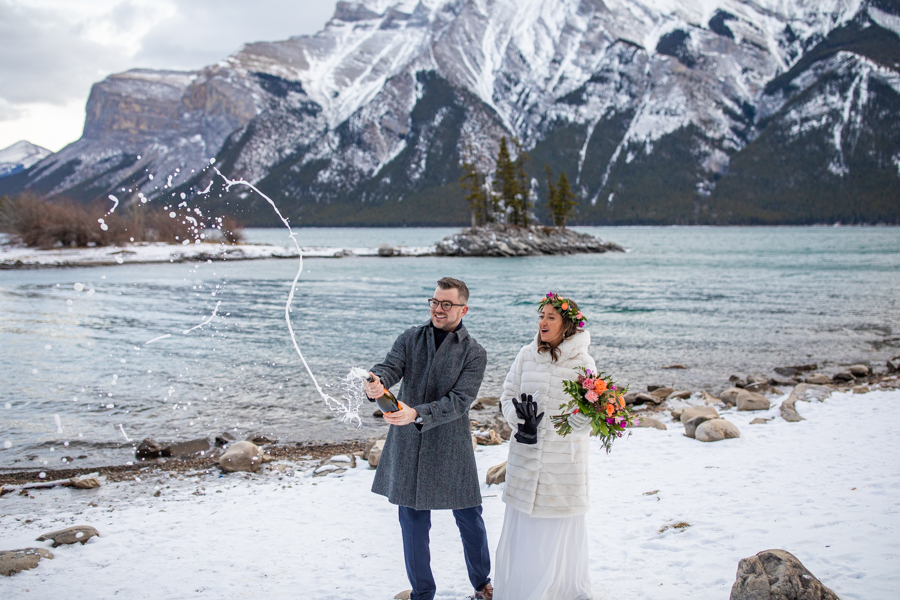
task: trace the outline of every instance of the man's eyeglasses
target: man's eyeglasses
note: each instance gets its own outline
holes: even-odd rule
[[[436,308],[439,306],[445,311],[449,311],[452,307],[457,306],[465,306],[465,304],[456,304],[449,301],[439,301],[431,297],[428,301],[430,308]]]

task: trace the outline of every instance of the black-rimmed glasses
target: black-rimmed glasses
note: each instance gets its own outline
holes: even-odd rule
[[[457,306],[465,306],[465,303],[459,304],[453,303],[449,301],[439,301],[431,297],[428,301],[430,308],[436,308],[439,306],[445,311],[449,311],[452,307]]]

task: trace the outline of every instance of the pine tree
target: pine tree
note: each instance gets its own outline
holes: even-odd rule
[[[531,190],[530,179],[525,170],[525,165],[530,158],[519,141],[515,140],[517,151],[517,158],[515,163],[517,184],[519,194],[516,198],[516,203],[519,213],[519,224],[524,227],[528,227],[531,208]]]
[[[492,200],[488,195],[485,183],[485,175],[478,171],[471,154],[467,148],[461,167],[464,174],[460,178],[460,185],[468,192],[465,196],[473,216],[474,224],[479,226],[492,222],[494,209]]]
[[[557,226],[557,198],[558,194],[557,189],[553,182],[553,175],[551,167],[545,163],[545,171],[547,179],[548,191],[548,197],[547,204],[551,215],[551,219],[554,226]]]
[[[567,218],[577,204],[574,200],[576,196],[572,191],[567,177],[565,173],[561,172],[560,176],[555,188],[551,187],[555,196],[555,201],[552,209],[554,225],[558,227],[565,227]]]
[[[510,156],[506,137],[501,137],[500,146],[496,161],[494,179],[502,208],[507,211],[508,215],[507,219],[510,224],[519,225],[521,221],[521,211],[517,201],[520,194],[519,183],[516,163],[513,162]]]

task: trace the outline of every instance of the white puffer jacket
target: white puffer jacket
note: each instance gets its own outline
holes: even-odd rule
[[[522,393],[532,394],[539,405],[539,412],[545,413],[539,425],[537,443],[533,445],[520,444],[511,436],[503,501],[512,507],[534,517],[555,518],[585,514],[589,508],[588,458],[590,426],[564,437],[557,434],[549,417],[563,413],[558,407],[570,399],[563,389],[562,381],[576,379],[579,373],[574,369],[582,367],[596,372],[595,362],[588,353],[590,333],[584,330],[559,344],[559,359],[552,363],[550,352],[538,353],[538,337],[530,344],[521,349],[505,380],[501,403],[503,414],[515,432],[521,420],[517,418],[512,401]]]

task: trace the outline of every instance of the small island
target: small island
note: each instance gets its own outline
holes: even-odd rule
[[[593,236],[563,227],[531,226],[523,227],[513,225],[493,223],[470,228],[445,238],[436,244],[435,255],[443,256],[504,257],[588,253],[625,252],[624,248],[615,243],[602,240]]]
[[[435,254],[441,256],[506,257],[584,253],[625,252],[624,248],[614,243],[601,240],[593,236],[568,229],[565,223],[578,204],[566,175],[563,171],[555,183],[549,165],[545,165],[547,198],[546,203],[553,226],[536,225],[532,211],[535,201],[537,182],[526,173],[525,164],[531,159],[518,140],[513,140],[517,157],[512,158],[507,140],[504,136],[500,141],[497,156],[492,172],[477,163],[471,151],[467,150],[463,158],[461,184],[472,215],[472,227],[450,236],[436,244]]]

